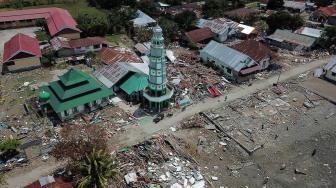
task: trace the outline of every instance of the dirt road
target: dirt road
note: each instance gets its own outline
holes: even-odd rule
[[[227,101],[224,95],[220,97],[216,98],[210,98],[206,100],[202,103],[195,104],[189,107],[183,112],[174,115],[173,117],[165,119],[156,124],[152,123],[146,125],[128,129],[125,133],[116,138],[111,141],[112,144],[115,143],[119,146],[124,146],[131,145],[144,140],[157,133],[161,131],[166,130],[175,125],[184,119],[200,112],[208,110],[213,108],[217,108],[229,102],[242,97],[247,96],[257,91],[268,87],[277,82],[278,76],[279,75],[275,75],[268,79],[258,81],[254,83],[250,86],[237,87],[227,94]],[[279,80],[280,82],[296,76],[323,65],[329,62],[330,58],[319,60],[299,66],[288,71],[282,73]]]
[[[37,180],[38,180],[39,177],[47,175],[51,172],[65,164],[64,162],[57,162],[53,160],[50,161],[41,163],[33,165],[35,167],[27,167],[29,168],[22,170],[21,168],[19,173],[18,174],[15,170],[8,174],[6,180],[8,184],[7,187],[10,188],[20,188],[25,186]]]

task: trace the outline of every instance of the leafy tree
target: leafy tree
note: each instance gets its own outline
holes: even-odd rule
[[[140,42],[147,42],[151,39],[152,35],[152,31],[145,28],[140,28],[136,30],[136,37],[139,43]]]
[[[266,23],[268,24],[269,28],[269,33],[273,33],[276,29],[284,29],[295,30],[303,25],[304,22],[300,15],[296,14],[293,15],[287,12],[283,11],[273,14],[267,18]]]
[[[229,4],[227,0],[210,0],[206,1],[204,6],[203,7],[203,13],[205,16],[206,17],[219,17],[223,16],[223,15],[224,10],[228,10],[228,8],[230,8]]]
[[[115,177],[117,174],[116,165],[114,161],[109,154],[108,154],[101,150],[95,151],[97,150],[93,150],[90,154],[86,155],[86,157],[82,163],[81,161],[79,167],[82,177],[78,182],[77,187],[80,188],[107,188],[107,179]]]
[[[180,28],[187,30],[191,29],[193,25],[197,18],[196,14],[192,11],[185,11],[181,13],[176,15],[175,18],[175,22],[179,24]]]
[[[269,9],[274,10],[279,9],[283,7],[284,1],[282,0],[269,0],[267,4],[267,9]]]
[[[156,15],[158,12],[154,3],[152,0],[142,0],[138,2],[136,7],[141,10],[147,14],[151,16]]]
[[[136,11],[132,8],[126,8],[122,9],[114,9],[108,12],[107,17],[107,19],[110,25],[109,29],[109,33],[112,34],[121,33],[127,31],[125,32],[129,33],[132,31],[133,27],[132,22],[129,20],[133,19]]]
[[[61,138],[59,143],[55,147],[52,153],[56,159],[70,159],[74,161],[79,161],[85,158],[85,155],[92,152],[94,148],[100,150],[107,151],[107,137],[105,129],[98,126],[87,125],[67,125],[62,128],[60,135]]]
[[[159,22],[158,22],[161,27],[163,31],[163,34],[166,40],[167,41],[171,41],[176,39],[177,35],[176,33],[179,29],[178,24],[173,21],[163,17],[159,19]]]
[[[81,35],[82,37],[97,36],[103,36],[107,33],[109,26],[109,25],[106,18],[107,17],[90,14],[84,13],[80,13],[76,18],[76,20],[78,24],[79,29],[83,30],[82,31]]]
[[[331,5],[333,1],[331,0],[313,0],[314,3],[318,6],[322,6],[322,7]]]
[[[0,156],[0,159],[7,160],[12,157],[18,154],[19,153],[17,149],[20,144],[21,144],[19,140],[10,138],[5,140],[0,144],[0,151],[2,152]]]
[[[319,40],[319,44],[323,47],[327,49],[329,49],[330,52],[335,53],[336,53],[336,26],[330,26],[325,28],[320,39]]]
[[[111,9],[118,8],[123,5],[128,6],[135,6],[136,4],[136,0],[87,0],[89,5],[91,6],[98,7],[104,9]]]
[[[39,27],[43,30],[46,31],[47,30],[46,27],[47,29],[47,24],[45,19],[37,19],[35,22],[35,26],[38,27]]]

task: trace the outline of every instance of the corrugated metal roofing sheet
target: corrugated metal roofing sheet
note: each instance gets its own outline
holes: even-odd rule
[[[13,59],[17,54],[21,53],[25,53],[29,54],[33,56],[41,57],[41,51],[37,39],[31,37],[23,34],[22,33],[18,33],[9,40],[4,45],[3,62],[6,62]]]
[[[135,27],[136,26],[147,26],[147,25],[152,23],[156,23],[156,20],[155,20],[140,10],[136,10],[138,11],[136,12],[137,18],[136,18],[132,20]]]
[[[133,93],[134,92],[136,92],[144,90],[148,85],[148,77],[147,75],[143,75],[141,74],[135,73],[123,83],[121,84],[120,88],[124,91],[129,95]]]
[[[49,32],[50,32],[51,36],[53,36],[57,34],[61,31],[65,29],[70,29],[79,32],[81,31],[77,28],[77,24],[76,22],[69,13],[68,11],[60,8],[51,7],[53,8],[48,8],[28,9],[20,10],[8,11],[0,12],[0,22],[13,21],[23,20],[40,19],[46,19]]]
[[[316,38],[320,38],[323,31],[319,29],[316,29],[307,27],[303,27],[299,29],[294,33],[296,33],[312,37]]]
[[[238,72],[242,69],[248,67],[250,67],[256,65],[256,62],[246,55],[241,53],[238,51],[228,47],[220,43],[213,41],[211,41],[205,48],[201,50],[201,53],[206,53],[210,56],[214,58],[225,65],[233,69]]]
[[[316,39],[311,37],[294,33],[288,30],[283,30],[277,29],[273,34],[267,37],[267,38],[281,42],[284,41],[300,45],[307,47],[310,47],[315,43]]]

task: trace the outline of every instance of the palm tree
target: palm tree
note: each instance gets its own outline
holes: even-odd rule
[[[110,155],[101,150],[98,151],[94,150],[90,154],[86,156],[85,161],[81,162],[79,168],[83,177],[79,180],[77,187],[80,188],[107,188],[107,179],[115,177],[117,173],[116,166],[116,165]]]

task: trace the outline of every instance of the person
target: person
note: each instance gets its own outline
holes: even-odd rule
[[[227,98],[227,94],[225,97],[225,101],[226,101],[228,97]]]

